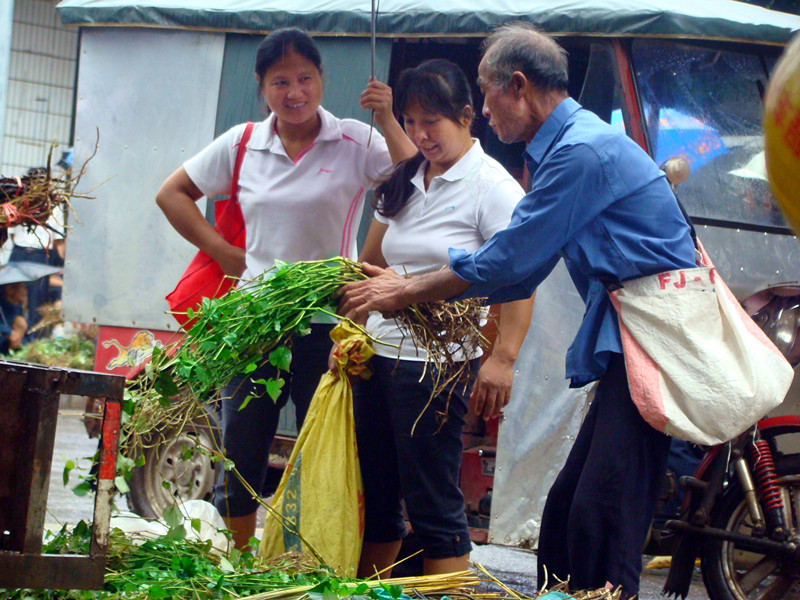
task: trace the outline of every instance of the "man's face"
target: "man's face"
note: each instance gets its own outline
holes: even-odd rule
[[[479,76],[478,81],[481,90],[484,95],[484,102],[482,110],[482,114],[489,119],[489,125],[502,142],[509,144],[523,139],[523,135],[525,120],[520,101],[510,91],[506,90],[495,84],[486,66],[486,57],[480,63],[478,71]]]

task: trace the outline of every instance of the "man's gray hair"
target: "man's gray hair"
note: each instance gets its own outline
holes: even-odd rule
[[[483,52],[489,77],[494,83],[504,89],[508,88],[515,70],[523,73],[534,86],[545,91],[556,90],[566,91],[568,86],[568,73],[567,52],[550,37],[529,23],[521,22],[514,22],[497,27],[483,42]]]

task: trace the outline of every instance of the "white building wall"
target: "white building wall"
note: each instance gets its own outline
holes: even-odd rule
[[[59,145],[53,152],[53,165],[59,160],[62,151],[69,147],[73,108],[73,94],[75,79],[78,38],[78,29],[66,29],[57,17],[54,0],[15,0],[7,102],[0,173],[6,176],[22,175],[31,167],[45,166],[52,141]]]

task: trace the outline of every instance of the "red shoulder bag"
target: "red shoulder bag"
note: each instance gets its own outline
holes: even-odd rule
[[[198,251],[184,272],[174,290],[166,296],[170,311],[184,329],[191,327],[192,322],[187,315],[187,310],[191,308],[196,310],[204,297],[217,298],[227,293],[234,283],[233,279],[226,277],[219,264],[202,251]],[[246,233],[244,221],[238,199],[238,186],[240,170],[254,123],[248,121],[238,146],[234,168],[230,196],[215,203],[215,229],[226,241],[239,248],[245,248]]]

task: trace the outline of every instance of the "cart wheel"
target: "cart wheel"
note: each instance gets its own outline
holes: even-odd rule
[[[212,487],[221,464],[210,460],[209,456],[200,449],[216,448],[219,439],[218,430],[209,426],[203,418],[203,422],[189,423],[178,435],[162,434],[144,449],[145,464],[133,470],[129,485],[128,502],[129,508],[138,515],[148,518],[159,518],[168,506],[181,502],[198,499],[210,501],[213,492]]]

